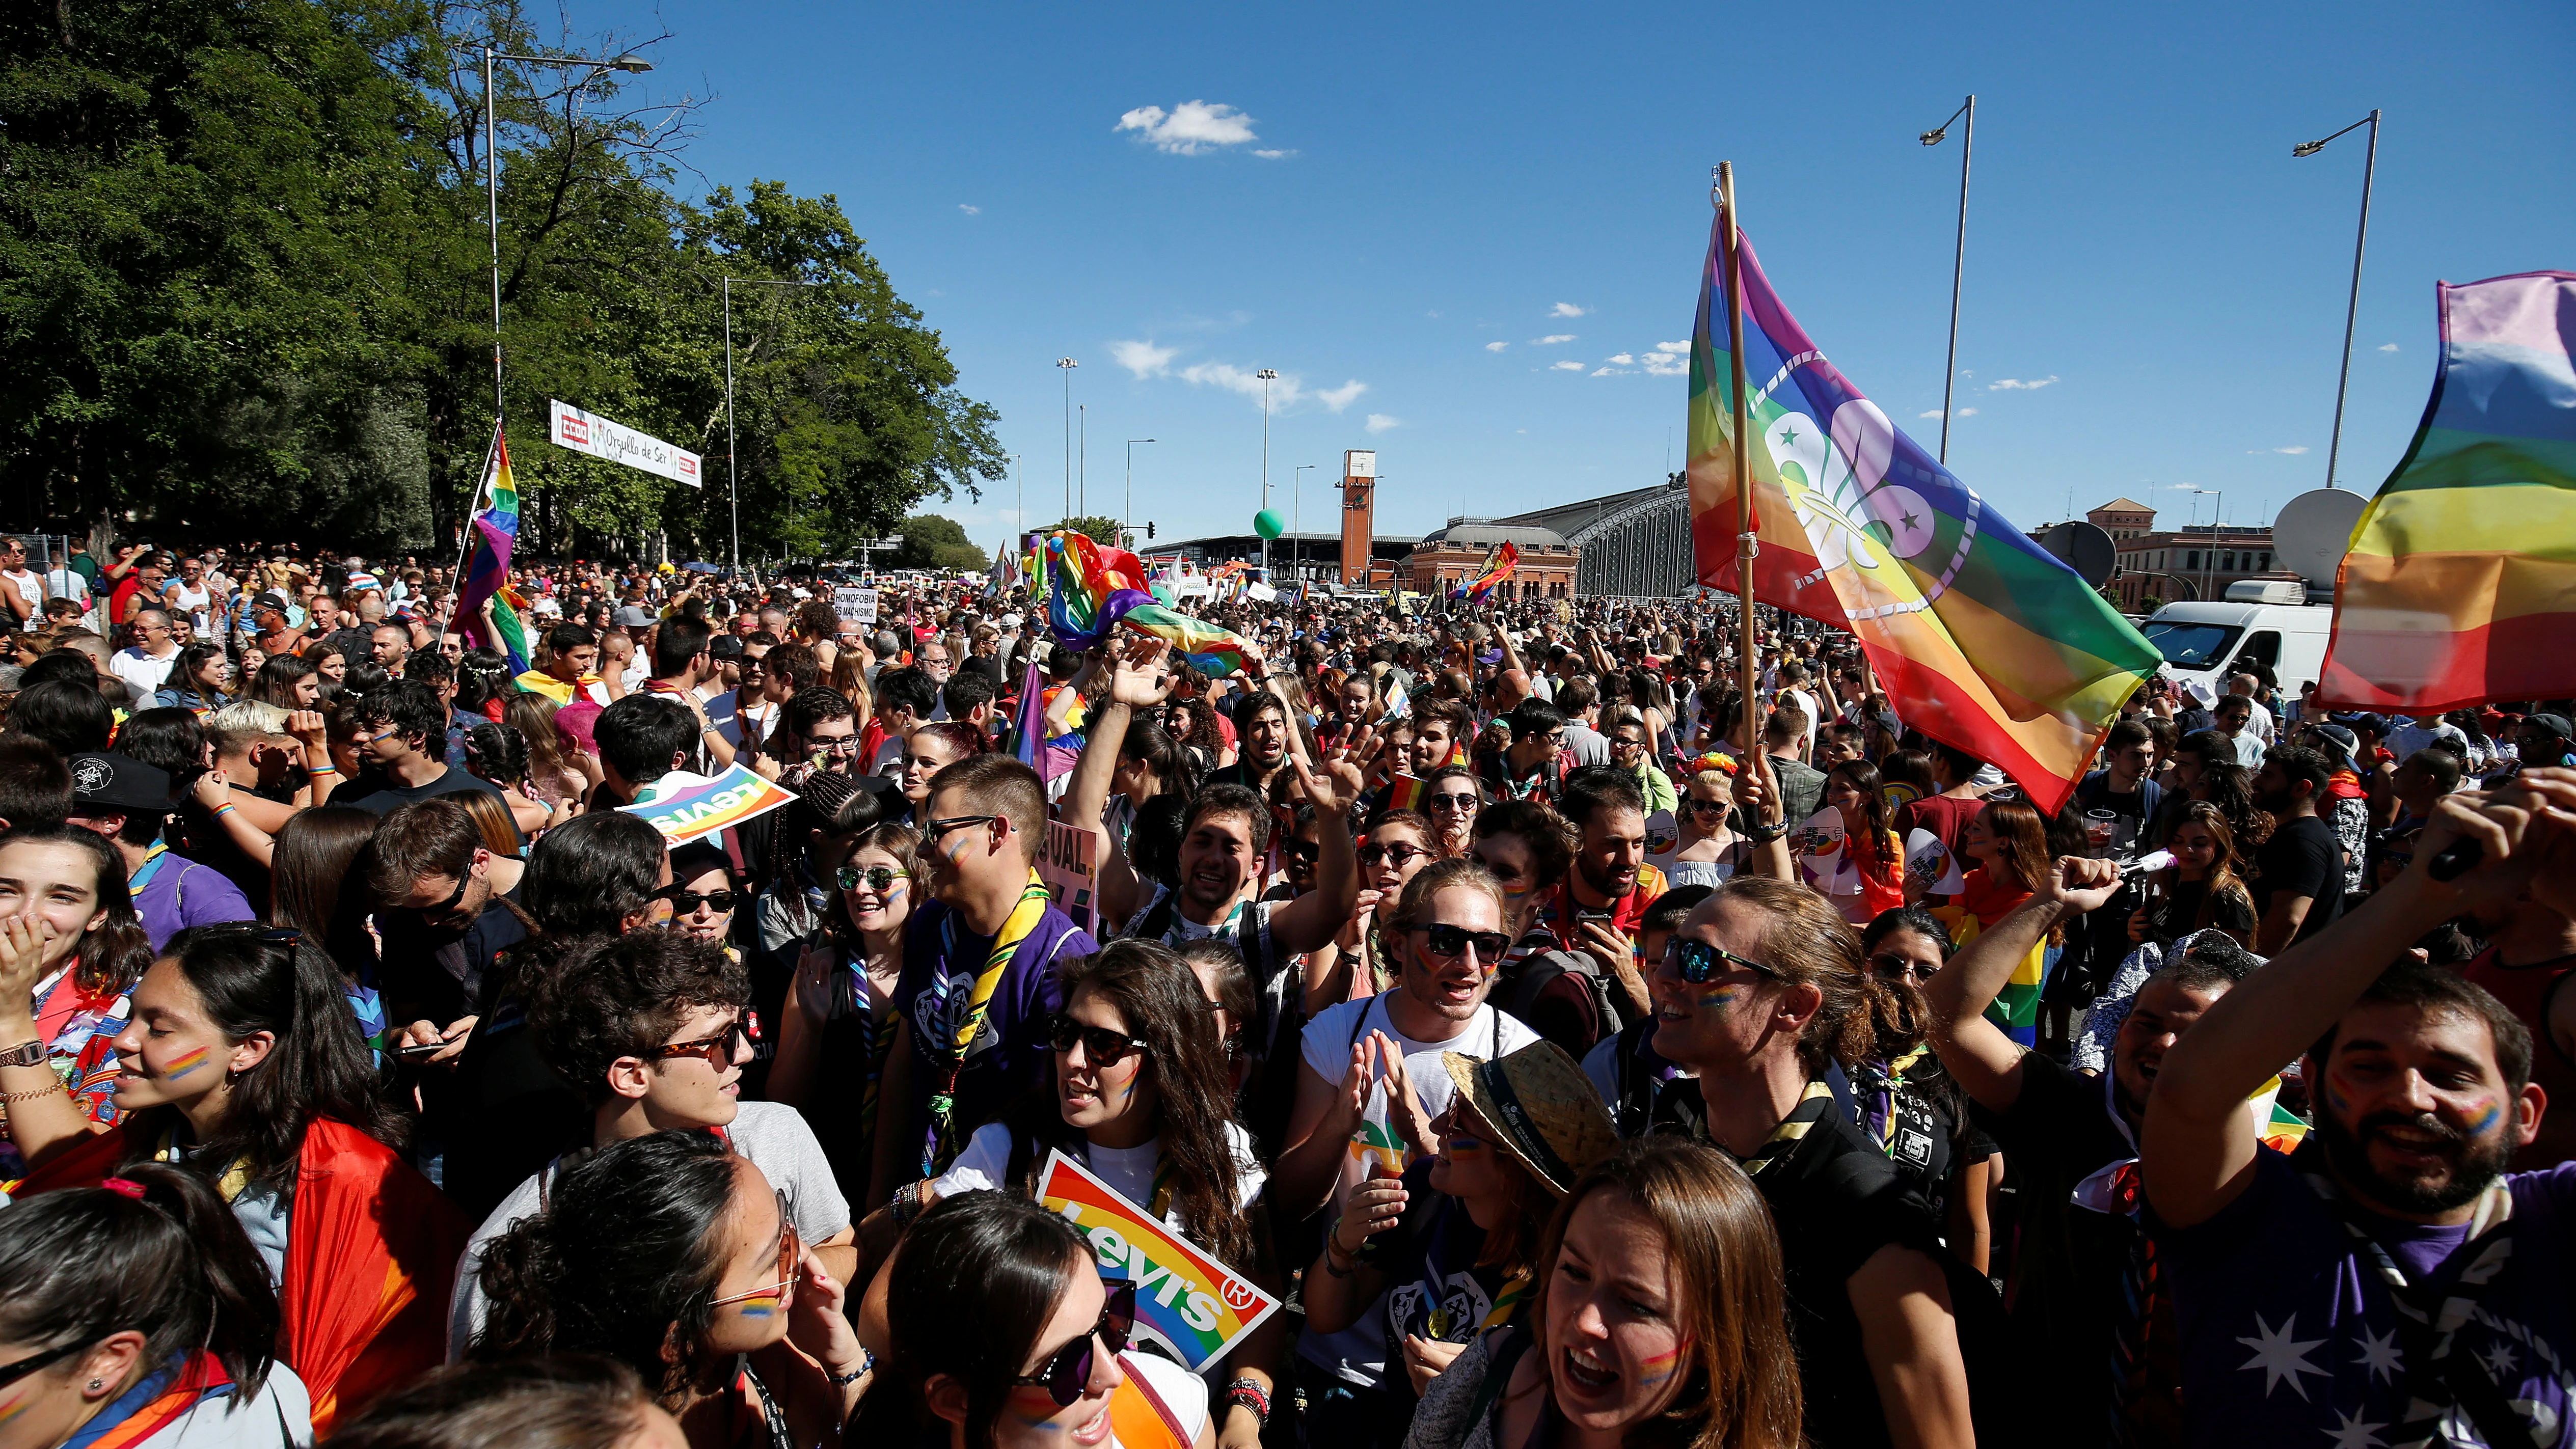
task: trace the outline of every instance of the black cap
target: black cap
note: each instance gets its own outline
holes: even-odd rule
[[[744,641],[739,637],[731,634],[722,634],[711,638],[708,647],[708,653],[715,660],[738,659],[746,653]]]
[[[71,756],[69,764],[74,787],[72,815],[141,814],[166,815],[175,808],[170,775],[159,769],[119,753],[81,753]]]
[[[2576,739],[2576,726],[2565,716],[2548,712],[2540,712],[2524,716],[2524,723],[2538,728],[2562,740]]]

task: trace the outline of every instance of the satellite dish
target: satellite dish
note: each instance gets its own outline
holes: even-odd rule
[[[2281,507],[2272,529],[2275,566],[2296,572],[2303,580],[2319,587],[2332,588],[2356,527],[2369,502],[2367,495],[2339,489],[2317,489],[2297,496]]]
[[[2078,521],[2057,524],[2044,531],[2039,540],[2043,548],[2067,564],[2088,584],[2098,587],[2111,578],[2116,559],[2116,546],[2109,533],[2094,524]]]

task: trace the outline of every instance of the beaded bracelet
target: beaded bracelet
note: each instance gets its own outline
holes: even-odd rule
[[[1226,1401],[1230,1404],[1238,1404],[1251,1409],[1265,1427],[1271,1411],[1271,1404],[1268,1394],[1257,1381],[1249,1377],[1237,1377],[1227,1384]]]

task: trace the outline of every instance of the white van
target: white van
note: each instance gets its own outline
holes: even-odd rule
[[[2329,640],[2334,611],[2331,602],[2304,603],[2305,587],[2295,580],[2252,580],[2231,583],[2226,600],[2165,604],[2140,627],[2142,635],[2164,655],[2163,675],[2210,701],[2225,693],[2229,667],[2242,660],[2270,667],[2285,699],[2296,699],[2301,685],[2318,678]]]

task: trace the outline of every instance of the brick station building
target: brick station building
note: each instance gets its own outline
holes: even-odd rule
[[[1516,543],[1519,551],[1514,573],[1496,588],[1492,597],[1505,600],[1573,597],[1580,550],[1552,529],[1459,517],[1415,546],[1409,560],[1411,590],[1438,598],[1477,575],[1490,552],[1504,542]]]

